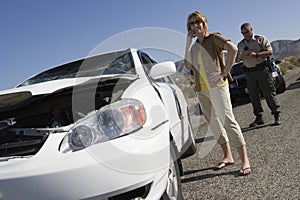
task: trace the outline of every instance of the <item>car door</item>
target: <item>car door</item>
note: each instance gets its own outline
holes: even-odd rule
[[[170,77],[166,77],[154,80],[148,75],[149,80],[158,93],[165,106],[165,107],[169,114],[170,125],[170,129],[172,136],[176,143],[178,149],[180,152],[187,141],[189,136],[188,133],[188,126],[187,107],[185,99],[183,94],[180,88],[174,83]],[[140,51],[140,58],[146,74],[149,74],[151,67],[157,63],[146,54]]]

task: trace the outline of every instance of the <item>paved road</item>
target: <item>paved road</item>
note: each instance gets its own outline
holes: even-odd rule
[[[247,127],[254,119],[252,113],[252,109],[250,104],[241,105],[234,108],[234,112],[237,120],[242,128],[245,139],[247,143],[248,153],[252,166],[253,174],[243,177],[237,175],[241,165],[236,149],[233,149],[235,164],[219,171],[213,171],[213,167],[222,157],[222,153],[219,145],[214,145],[215,141],[212,136],[207,136],[207,126],[204,122],[199,128],[199,132],[196,136],[197,146],[197,153],[191,157],[183,160],[183,165],[185,174],[182,178],[182,185],[184,196],[186,200],[215,199],[300,199],[300,99],[300,70],[298,69],[286,75],[286,79],[288,86],[288,90],[284,93],[277,96],[282,107],[282,124],[279,126],[271,126],[274,121],[264,100],[263,102],[265,110],[263,117],[265,121],[265,125],[258,128],[251,129]]]

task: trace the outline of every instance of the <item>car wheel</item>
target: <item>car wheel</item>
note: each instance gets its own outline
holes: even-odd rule
[[[180,160],[178,151],[173,140],[170,143],[170,150],[171,158],[169,166],[168,181],[165,191],[160,199],[161,200],[183,200],[181,186],[180,172],[178,160]]]
[[[278,75],[280,76],[276,77],[275,82],[276,90],[276,94],[280,94],[284,92],[285,92],[286,88],[286,85],[285,80],[282,75]]]
[[[231,104],[235,104],[237,102],[237,98],[232,96],[231,96],[230,100],[231,98]]]

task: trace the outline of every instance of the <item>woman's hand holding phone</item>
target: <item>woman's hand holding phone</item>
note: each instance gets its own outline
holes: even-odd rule
[[[192,29],[190,32],[189,30],[188,36],[192,38],[196,37],[196,35],[194,31]]]

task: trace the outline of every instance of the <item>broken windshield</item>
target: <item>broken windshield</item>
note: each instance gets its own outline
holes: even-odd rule
[[[57,80],[69,78],[83,77],[98,76],[104,74],[126,74],[124,73],[136,74],[134,65],[132,57],[130,51],[117,51],[119,52],[114,52],[106,54],[91,57],[64,64],[45,71],[28,79],[16,87],[18,87],[35,84],[53,80]]]

